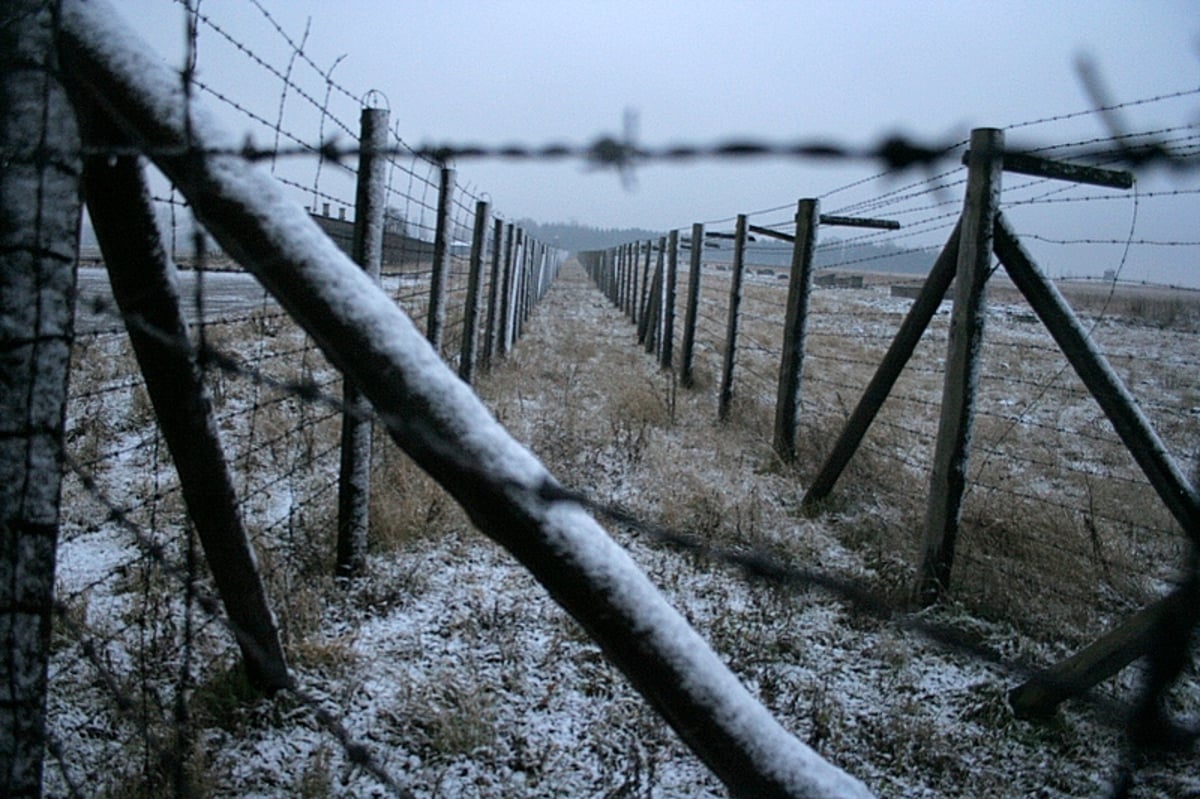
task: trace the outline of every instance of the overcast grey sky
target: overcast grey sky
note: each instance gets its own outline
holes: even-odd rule
[[[828,2],[478,2],[261,0],[283,29],[298,42],[312,20],[304,50],[317,65],[331,68],[338,83],[356,92],[376,88],[386,96],[395,126],[408,143],[590,141],[601,134],[620,134],[625,109],[636,112],[638,137],[643,144],[706,143],[742,136],[778,141],[827,137],[839,143],[868,145],[893,132],[932,142],[965,138],[972,126],[1006,126],[1085,109],[1090,105],[1073,64],[1080,54],[1092,57],[1118,102],[1200,87],[1200,19],[1194,0],[1055,2],[890,2],[871,0]],[[594,172],[577,162],[543,164],[467,161],[458,164],[460,181],[489,196],[503,215],[613,227],[675,228],[813,197],[878,171],[878,164],[769,160],[691,163],[641,167],[631,189],[610,172]],[[238,88],[266,116],[273,117],[280,96],[280,82],[252,69],[211,31],[202,31],[199,58],[201,78]],[[280,69],[290,56],[278,34],[247,0],[203,0],[200,9]],[[115,0],[119,9],[156,50],[178,64],[183,36],[183,7],[169,0]],[[1184,101],[1128,108],[1125,121],[1135,131],[1200,122],[1200,102],[1195,94]],[[1012,132],[1010,142],[1053,143],[1103,134],[1096,117],[1089,116]],[[1159,210],[1157,218],[1159,237],[1200,240],[1195,200],[1189,209]],[[1094,237],[1127,236],[1131,211],[1126,206],[1100,222]],[[320,82],[297,66],[294,73],[317,93]],[[1194,175],[1151,179],[1195,187]],[[296,132],[314,140],[316,130]]]

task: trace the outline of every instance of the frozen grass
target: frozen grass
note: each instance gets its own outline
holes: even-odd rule
[[[297,432],[296,417],[320,418],[325,410],[230,376],[214,375],[219,415],[300,683],[417,796],[722,796],[723,791],[531,578],[499,549],[467,527],[459,510],[381,436],[377,441],[369,577],[345,591],[330,580],[336,453],[305,463],[336,443],[336,420]],[[769,400],[738,382],[733,419],[716,425],[715,372],[685,391],[634,344],[636,332],[571,268],[540,307],[517,349],[478,386],[494,413],[569,486],[716,545],[770,550],[786,562],[862,581],[897,602],[907,595],[921,520],[931,396],[938,399],[940,344],[926,344],[884,415],[832,498],[815,514],[800,513],[799,497],[906,306],[875,292],[818,292],[806,385],[799,464],[783,465],[771,454]],[[885,796],[1069,796],[1102,794],[1121,761],[1120,735],[1098,711],[1072,703],[1045,726],[1016,721],[1003,700],[1018,676],[942,650],[817,592],[750,583],[726,567],[664,549],[639,532],[615,528],[612,532],[788,729]],[[182,683],[182,591],[177,580],[163,576],[75,485],[69,497],[59,587],[75,626],[59,625],[52,676],[51,728],[63,743],[66,771],[94,795],[153,795],[185,781],[201,796],[377,796],[381,789],[295,699],[264,700],[247,693],[225,632],[197,613],[188,682]],[[993,490],[971,498],[956,602],[934,614],[1009,656],[1045,664],[1069,652],[1073,638],[1120,614],[1143,589],[1146,552],[1161,552],[1162,538],[1132,534],[1095,511],[1092,531],[1076,512],[1054,516]],[[125,504],[169,485],[170,469],[143,444],[126,451],[119,437],[148,441],[146,411],[124,423],[139,400],[120,383],[119,338],[109,360],[84,352],[74,384],[90,412],[73,414],[73,446],[96,451],[105,487]],[[214,331],[220,344],[256,358],[278,379],[337,383],[287,323],[260,321],[240,330]],[[1066,450],[1070,430],[1095,428],[1096,419],[1055,392],[1054,399],[1012,412],[1063,427],[1062,443],[1032,436],[1049,457],[1084,459],[1096,444]],[[1187,760],[1166,759],[1141,770],[1137,796],[1172,796],[1198,790]],[[166,542],[173,563],[184,555],[179,508],[147,503],[137,518]],[[1092,505],[1154,502],[1132,488],[1119,495],[1103,479],[1109,467],[1089,476]],[[747,304],[763,327],[748,334],[767,342],[771,296],[751,283]],[[1012,476],[1055,498],[1064,485],[1027,462]],[[979,437],[1001,452],[1007,419],[982,416]],[[1191,672],[1174,701],[1183,712],[1197,713],[1196,676]],[[1035,544],[1052,535],[1084,551],[1053,559]],[[1131,671],[1106,688],[1127,696],[1137,680]],[[80,653],[86,638],[96,641],[100,666]],[[774,374],[768,352],[747,373]],[[60,773],[50,767],[49,792],[64,791]],[[176,723],[180,696],[189,720]],[[1021,362],[1031,379],[1047,374]],[[1022,571],[1019,582],[995,565]],[[1097,603],[1096,580],[1110,597]]]

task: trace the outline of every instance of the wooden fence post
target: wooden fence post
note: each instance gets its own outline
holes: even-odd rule
[[[516,322],[514,340],[518,339],[523,335],[524,327],[527,317],[531,275],[532,252],[536,245],[535,241],[527,234],[524,238],[524,245],[521,251],[521,264],[517,303],[518,312],[515,319]]]
[[[645,245],[645,255],[642,264],[642,293],[640,297],[635,294],[633,298],[633,306],[634,313],[638,313],[639,306],[644,309],[648,299],[648,294],[649,284],[651,277],[651,263],[653,255],[654,245],[653,240],[646,240]]]
[[[615,254],[614,250],[612,248],[602,251],[598,268],[598,284],[605,298],[611,302],[612,298],[611,288]]]
[[[659,330],[662,322],[663,285],[665,258],[666,240],[663,236],[659,241],[657,249],[658,253],[649,291],[646,312],[646,331],[644,337],[645,350],[649,354],[655,353],[660,341]]]
[[[637,303],[637,287],[638,279],[645,283],[648,278],[650,267],[649,253],[643,263],[642,256],[643,241],[634,241],[630,246],[634,257],[631,264],[629,288],[629,294],[626,300],[626,309],[625,313],[630,319],[635,318]],[[645,245],[649,251],[649,241]]]
[[[662,368],[667,369],[673,368],[673,356],[675,313],[678,261],[678,230],[671,230],[668,236],[667,243],[668,250],[664,310],[663,333],[660,361]]]
[[[444,334],[447,285],[451,269],[450,258],[450,212],[455,185],[455,170],[442,166],[440,173],[440,183],[436,216],[432,271],[426,334],[427,338],[440,354]]]
[[[638,248],[638,262],[643,265],[640,269],[639,278],[635,283],[631,319],[636,323],[637,342],[640,344],[644,343],[648,321],[649,298],[651,279],[651,272],[649,268],[653,246],[648,240],[644,245],[646,249],[646,256],[644,262],[641,257],[641,248],[643,244],[639,241]]]
[[[680,370],[680,383],[685,388],[694,387],[694,349],[702,266],[702,254],[704,238],[704,225],[695,222],[692,227],[688,293],[686,302]]]
[[[618,307],[627,317],[630,313],[631,298],[635,290],[639,258],[635,243],[626,243],[625,248],[625,256],[622,267],[621,282],[621,289]]]
[[[365,573],[368,541],[373,424],[371,407],[362,395],[360,388],[348,381],[343,381],[343,399],[345,410],[342,420],[338,502],[338,520],[335,573],[338,578],[355,578]],[[387,148],[388,114],[387,110],[367,108],[361,112],[360,133],[361,150],[357,178],[352,257],[377,283],[381,274],[387,159],[378,154]]]
[[[812,285],[812,267],[819,223],[819,201],[815,199],[802,199],[798,203],[795,219],[796,224],[783,336],[775,415],[774,438],[774,450],[784,462],[794,461],[796,454],[797,419],[799,408],[809,299]]]
[[[731,283],[729,296],[727,326],[723,366],[718,405],[718,417],[720,421],[728,421],[733,395],[733,381],[741,300],[743,291],[744,257],[747,234],[747,215],[738,214],[734,237],[733,261],[731,267]]]
[[[5,100],[4,120],[0,122],[0,152],[4,153],[0,177],[0,244],[4,250],[0,279],[0,470],[0,648],[0,671],[4,684],[0,713],[0,796],[40,797],[46,744],[45,703],[54,600],[54,570],[59,524],[69,367],[74,328],[73,311],[80,203],[79,195],[80,151],[76,121],[68,105],[55,52],[57,7],[37,0],[6,3],[0,28],[0,94]]]
[[[616,305],[616,296],[615,291],[616,279],[619,269],[621,255],[620,248],[610,248],[606,252],[604,278],[605,277],[603,286],[605,295],[611,304]]]
[[[637,325],[637,329],[641,331],[646,315],[646,283],[649,279],[644,269],[637,269],[641,261],[641,250],[636,250],[636,255],[632,261],[634,265],[634,273],[629,289],[629,295],[625,302],[628,307],[629,318]],[[641,242],[635,242],[634,247],[641,247]]]
[[[495,349],[497,334],[498,308],[501,285],[502,254],[504,222],[497,218],[494,222],[490,275],[483,347],[481,364],[485,369],[489,369]]]
[[[614,256],[613,273],[611,278],[612,284],[609,296],[610,302],[618,309],[622,309],[626,258],[627,254],[627,243],[617,246]]]
[[[514,253],[511,320],[510,347],[515,345],[520,336],[520,329],[523,307],[522,301],[524,285],[526,256],[528,247],[528,239],[525,230],[518,228],[517,235],[517,241]]]
[[[484,268],[484,251],[486,247],[486,238],[489,204],[485,201],[477,201],[475,211],[475,221],[470,256],[468,282],[464,313],[462,345],[459,368],[460,377],[469,384],[473,382],[476,364],[477,335],[476,331],[480,301],[480,291]]]
[[[549,270],[550,254],[548,245],[544,242],[539,241],[538,251],[537,283],[533,306],[537,306],[545,295],[549,285],[550,279]]]
[[[615,307],[619,310],[623,310],[624,296],[626,288],[626,278],[628,270],[629,250],[629,245],[627,243],[620,246],[617,256],[616,265],[616,270],[614,276],[614,292],[612,297],[612,301]]]
[[[641,242],[630,242],[629,247],[630,254],[627,274],[626,289],[623,308],[625,315],[632,320],[634,316],[638,293],[639,276],[641,272]]]
[[[519,248],[522,230],[509,222],[506,238],[504,276],[503,274],[503,289],[501,297],[501,307],[500,322],[498,334],[498,353],[503,357],[508,353],[512,343],[513,298],[515,287],[516,253]]]
[[[651,243],[646,241],[647,255],[644,268],[641,273],[640,288],[635,287],[634,318],[636,324],[637,342],[640,346],[645,343],[649,320],[649,313],[651,274],[649,267]],[[639,248],[639,262],[641,261]]]
[[[961,514],[985,314],[985,289],[992,257],[994,220],[998,210],[1005,136],[1001,130],[986,128],[972,130],[968,168],[968,182],[956,271],[957,286],[951,318],[942,404],[925,525],[925,540],[914,596],[922,607],[935,603],[948,587]]]

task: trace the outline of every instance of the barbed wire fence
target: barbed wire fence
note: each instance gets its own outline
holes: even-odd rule
[[[153,420],[154,412],[135,368],[123,320],[101,286],[105,278],[88,272],[76,339],[67,436],[70,455],[55,607],[65,650],[52,667],[51,684],[92,684],[96,707],[111,706],[136,732],[141,784],[172,787],[176,795],[194,795],[191,770],[199,756],[187,707],[194,693],[245,695],[228,637],[239,638],[201,577],[179,482]],[[214,400],[216,418],[238,477],[239,509],[252,533],[285,641],[291,651],[317,621],[310,584],[332,574],[331,518],[337,501],[339,423],[347,409],[335,399],[343,381],[312,341],[263,289],[244,278],[235,264],[205,239],[186,202],[156,179],[156,202],[171,261],[184,268],[182,294],[189,302],[194,337]],[[520,331],[512,323],[537,297],[491,299],[511,313],[509,330],[466,330],[470,232],[484,203],[474,190],[445,182],[444,160],[435,161],[407,147],[394,131],[388,134],[383,282],[399,305],[424,329],[439,314],[446,327],[439,349],[450,364],[459,366],[467,335],[512,343]],[[288,141],[309,157],[311,181],[270,157],[273,176],[305,198],[314,220],[347,252],[351,246],[356,168],[341,156],[333,160],[303,142],[324,139],[327,130],[357,141],[352,115],[376,94],[352,93],[304,53],[304,41],[294,42],[260,4],[263,18],[286,45],[286,68],[276,67],[194,4],[180,3],[189,24],[189,52],[195,52],[203,30],[205,58],[237,58],[281,85],[274,121],[235,97],[236,87],[218,87],[192,76],[194,89],[273,137],[276,152]],[[121,759],[129,757],[120,737],[110,739],[92,718],[79,718],[52,697],[49,745],[63,783],[70,796],[86,795],[105,782],[96,773],[74,773],[72,744],[100,748]],[[363,768],[394,795],[409,795],[339,723],[337,706],[296,686],[291,692],[343,749],[348,762]],[[509,251],[505,275],[552,267],[557,256],[529,237]],[[378,469],[385,472],[396,456],[391,445],[380,447]],[[443,263],[436,263],[436,239],[449,233]],[[443,271],[444,294],[435,305],[431,287]],[[479,297],[493,298],[498,289],[488,280],[476,290]],[[82,264],[101,265],[100,253],[84,249]],[[108,155],[128,154],[121,147],[108,147]],[[111,542],[115,522],[120,542]]]
[[[1196,590],[1194,518],[1182,523],[1154,499],[1151,486],[1050,334],[1015,286],[997,276],[991,279],[987,329],[979,378],[955,576],[946,593],[979,617],[1004,619],[1029,635],[1076,649],[1109,632],[1113,622],[1151,604],[1134,618],[1144,623],[1153,611]],[[803,384],[796,415],[801,429],[792,457],[801,486],[824,478],[811,471],[829,459],[833,442],[897,334],[897,327],[960,215],[968,170],[958,166],[904,184],[890,171],[825,193],[819,202],[841,201],[827,216],[834,224],[848,217],[882,217],[899,224],[820,242],[815,251],[815,283],[802,334]],[[1128,280],[1131,260],[1146,264],[1158,248],[1196,248],[1195,238],[1144,237],[1143,223],[1195,195],[1191,187],[1118,193],[1085,185],[1019,175],[1004,187],[1003,207],[1021,219],[1022,239],[1051,205],[1075,204],[1082,209],[1119,202],[1128,209],[1125,237],[1068,236],[1033,227],[1041,262],[1053,265],[1068,248],[1088,247],[1102,254],[1090,266],[1104,278],[1066,276],[1060,285],[1080,314],[1085,334],[1106,357],[1168,447],[1168,457],[1188,469],[1193,499],[1200,460],[1191,377],[1200,365],[1191,356],[1200,327],[1200,294],[1150,275]],[[656,351],[664,366],[674,365],[684,385],[715,398],[714,422],[735,424],[752,450],[781,459],[778,428],[791,313],[799,248],[775,240],[799,238],[795,203],[694,225],[680,252],[666,256],[679,267],[670,340],[683,343],[683,352]],[[639,520],[636,511],[594,503],[597,511],[685,551],[699,551],[768,581],[818,586],[952,647],[957,635],[908,614],[939,427],[951,312],[945,304],[909,357],[835,495],[811,504],[808,510],[841,525],[841,541],[865,555],[873,576],[866,586],[798,569],[772,554],[730,550]],[[1153,742],[1194,740],[1194,725],[1163,716],[1162,695],[1188,668],[1193,617],[1185,612],[1179,621],[1151,623],[1147,679],[1126,673],[1091,696],[1117,724],[1124,724],[1137,753]],[[586,254],[585,263],[599,287],[635,323],[662,325],[649,253],[666,246],[666,238]],[[1199,134],[1193,123],[1020,150],[1056,158],[1082,156],[1090,163],[1140,165],[1123,147],[1149,141],[1179,165],[1194,157]],[[1170,103],[1196,94],[1183,92],[1090,111],[1104,118],[1127,107]],[[1113,795],[1126,796],[1135,783],[1133,759],[1121,765]],[[999,659],[1024,680],[1047,666]],[[1075,114],[1011,126],[1011,131],[1050,126]],[[875,507],[868,525],[854,508]],[[987,650],[967,646],[970,657],[988,659]],[[966,141],[948,148],[957,161]],[[1104,638],[1129,645],[1129,634]],[[1139,709],[1113,710],[1127,700]]]
[[[51,680],[89,682],[131,720],[141,739],[143,775],[150,776],[173,755],[176,772],[163,779],[187,796],[188,720],[180,702],[197,681],[228,669],[232,650],[223,638],[217,602],[204,594],[178,483],[162,447],[140,379],[120,370],[132,357],[111,308],[95,307],[93,327],[77,336],[67,435],[73,451],[65,528],[76,532],[63,541],[60,575],[73,586],[59,596],[56,607],[67,646],[78,647],[83,659],[59,658]],[[221,254],[182,244],[195,224],[182,221],[187,206],[173,194],[158,199],[168,218],[172,259],[193,269],[199,346],[217,404],[217,418],[239,473],[243,512],[251,522],[286,635],[307,623],[300,582],[327,567],[331,546],[316,533],[327,528],[336,476],[336,423],[345,409],[335,399],[341,376],[264,291],[233,311],[214,311],[216,293],[231,266]],[[583,147],[409,147],[395,136],[388,157],[387,197],[394,205],[398,255],[385,263],[384,281],[398,303],[423,327],[429,324],[438,197],[445,194],[441,170],[448,159],[576,157],[626,172],[652,160],[769,156],[873,159],[896,168],[940,162],[947,148],[892,141],[864,150],[827,145],[742,143],[652,150],[605,137]],[[275,122],[247,110],[227,94],[196,80],[195,87],[297,146],[243,151],[257,161],[302,153],[317,162],[312,183],[277,173],[279,181],[312,198],[311,210],[335,240],[344,220],[329,209],[355,207],[347,196],[353,171],[342,162],[359,154],[354,148],[336,149],[324,135],[327,123],[352,140],[358,134],[333,108],[354,109],[362,101],[310,60],[260,5],[259,9],[291,49],[286,68],[273,67],[204,14],[194,19],[282,83]],[[859,268],[890,256],[873,251],[912,234],[946,232],[956,216],[944,194],[960,184],[956,169],[893,191],[893,198],[845,205],[837,213],[908,214],[917,219],[891,237],[864,236],[823,245],[832,267]],[[756,397],[769,396],[780,351],[765,327],[779,322],[779,279],[764,273],[748,281],[742,313],[746,336],[739,350],[738,417],[752,418]],[[466,323],[469,260],[464,248],[481,199],[469,189],[452,193],[444,357],[457,367]],[[900,438],[870,451],[922,473],[928,466],[903,454],[931,449],[920,411],[935,405],[918,386],[896,397],[910,406],[890,424]],[[711,298],[706,274],[698,368],[718,375],[728,285]],[[336,704],[308,697],[320,723],[339,741],[349,761],[365,767],[398,796],[406,793],[336,721]],[[81,778],[72,774],[70,742],[95,737],[86,718],[51,731],[51,749],[69,795],[82,795]],[[1152,524],[1088,504],[1062,508],[1161,541],[1175,536],[1168,520]],[[736,553],[713,551],[710,556],[785,583],[838,586],[828,575],[796,574]],[[845,334],[832,323],[822,332],[818,313],[810,337],[827,340],[831,353],[809,356],[852,369],[876,362],[871,351],[848,359],[836,350]],[[1191,154],[1153,139],[1142,149],[1120,151],[1123,162],[1189,165]],[[285,121],[287,99],[299,96],[320,119],[316,146],[305,144],[298,124]],[[483,258],[532,262],[533,250],[521,251],[512,230],[491,239]],[[1153,417],[1168,441],[1179,441],[1168,431],[1187,427],[1188,413],[1163,401]],[[131,535],[120,558],[100,544],[108,529],[98,519],[117,522]],[[1029,499],[981,468],[972,486],[1011,499]],[[552,499],[581,503],[646,530],[654,527],[568,491]],[[829,377],[835,403],[854,396],[859,376]],[[1001,380],[995,392],[1003,399],[1018,385],[1051,390],[1036,376]],[[1009,434],[1001,431],[983,447],[999,461],[1023,457],[1007,451]],[[885,342],[888,319],[863,316],[864,339]],[[512,318],[502,331],[489,322],[487,336],[510,342],[521,326]],[[838,413],[806,393],[802,416]],[[1075,427],[1048,426],[1056,434],[1086,438],[1095,418]],[[1132,370],[1147,359],[1132,346],[1116,357]],[[311,69],[319,89],[304,88],[295,73],[298,62]],[[1075,387],[1022,410],[1025,415],[1055,404],[1053,397],[1080,397]],[[762,227],[787,230],[774,208],[761,214]],[[107,624],[108,612],[137,618],[125,631]],[[979,412],[1002,427],[1013,421],[1013,411]],[[1067,199],[1053,194],[1035,202],[1106,202],[1108,197]],[[1113,464],[1109,480],[1141,485]],[[1032,345],[1016,338],[997,345],[1022,353]],[[164,671],[177,677],[160,685],[146,677]],[[499,286],[485,282],[481,296],[495,296]],[[129,473],[148,475],[148,484],[130,483]],[[1168,364],[1181,370],[1196,366],[1185,358]],[[1069,556],[1099,556],[1087,548],[1068,551]],[[67,719],[67,708],[51,708],[51,718]],[[1078,469],[1092,503],[1087,467]],[[1065,599],[1084,605],[1095,598],[1086,594]],[[1114,605],[1125,610],[1136,602],[1123,598]],[[824,369],[805,378],[820,385]],[[1099,557],[1101,570],[1113,572],[1113,564]],[[938,368],[926,365],[924,374],[941,377]],[[1027,458],[1025,468],[1045,465]],[[1160,245],[1194,246],[1183,240]]]

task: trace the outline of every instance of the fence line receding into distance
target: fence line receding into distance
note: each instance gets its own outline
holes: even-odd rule
[[[619,140],[533,151],[408,146],[393,132],[367,134],[368,119],[384,110],[361,101],[264,14],[284,43],[286,67],[266,61],[205,12],[188,15],[212,35],[212,57],[242,58],[249,73],[282,84],[278,108],[256,111],[197,74],[162,104],[170,119],[148,113],[142,76],[121,72],[128,37],[101,11],[69,1],[61,21],[29,16],[39,29],[7,28],[4,36],[41,51],[43,83],[23,87],[32,104],[66,110],[55,81],[65,74],[86,143],[71,144],[70,113],[30,116],[54,120],[20,168],[38,172],[47,202],[22,229],[54,239],[20,245],[40,259],[28,305],[63,310],[70,300],[52,300],[76,261],[106,268],[119,307],[78,306],[65,421],[49,437],[62,455],[21,461],[42,470],[7,482],[55,489],[64,456],[68,496],[56,526],[41,518],[10,527],[42,560],[18,563],[21,545],[8,548],[12,573],[32,576],[28,594],[5,598],[6,621],[36,609],[30,634],[11,637],[10,673],[35,675],[7,707],[26,714],[5,728],[24,748],[4,748],[10,793],[38,795],[44,750],[57,760],[67,794],[86,795],[73,769],[70,738],[86,736],[90,722],[37,716],[53,647],[74,646],[82,654],[50,677],[102,685],[140,738],[148,772],[173,759],[175,792],[188,795],[186,697],[199,681],[219,675],[238,651],[261,688],[291,690],[354,763],[396,795],[407,795],[368,747],[350,737],[334,713],[293,682],[284,656],[307,623],[303,584],[318,574],[362,575],[373,473],[400,460],[396,450],[368,436],[376,421],[574,614],[649,701],[736,795],[859,795],[862,787],[780,729],[684,624],[656,628],[651,613],[676,619],[572,498],[488,421],[454,375],[469,383],[511,351],[566,256],[499,215],[449,164],[450,157],[581,157],[626,171],[655,158],[835,155],[803,144],[654,150]],[[709,223],[584,258],[597,282],[638,325],[637,341],[696,391],[717,390],[716,413],[803,470],[821,461],[891,341],[902,301],[827,290],[907,251],[954,266],[959,251],[917,241],[946,237],[958,248],[957,168],[819,213],[830,197],[739,217],[734,231]],[[1177,522],[1193,533],[1195,497],[1177,477],[1194,420],[1178,382],[1137,411],[1162,435],[1139,472],[1096,415],[1078,410],[1089,395],[1069,374],[1038,371],[1026,352],[1058,356],[1057,342],[995,296],[1011,326],[989,324],[977,380],[962,380],[977,406],[959,421],[974,432],[961,509],[945,514],[962,529],[932,587],[1035,627],[1034,603],[1054,603],[1073,643],[1095,639],[1107,619],[1151,602],[1119,647],[1125,655],[1154,650],[1153,626],[1179,611],[1181,592],[1153,602],[1181,559]],[[841,492],[865,490],[881,467],[927,481],[947,375],[930,343],[948,329],[938,301],[954,272],[935,268],[908,356],[844,476],[831,476]],[[132,192],[108,210],[144,205],[141,235],[128,237],[128,219],[96,220],[102,252],[73,253],[71,186],[82,153],[88,201],[97,207],[122,186]],[[878,494],[893,523],[859,546],[876,549],[879,568],[904,570],[922,503],[886,487]],[[1126,386],[1171,382],[1120,330],[1105,330],[1103,310],[1093,331]],[[225,106],[275,142],[270,150],[246,150],[186,121],[207,102]],[[1114,155],[1120,163],[1188,163],[1197,136],[1187,129],[1133,139]],[[1087,657],[1024,688],[1030,711],[1051,706],[1099,676]],[[942,165],[948,149],[894,141],[839,153],[891,165]],[[172,264],[184,266],[180,293],[131,310],[115,269],[144,261],[131,276],[169,284]],[[89,607],[141,597],[135,646],[89,617]],[[1035,177],[1005,207],[1109,200],[1111,194],[1069,194]],[[1084,564],[1077,580],[1058,584],[1027,564],[1029,551]],[[35,344],[47,353],[73,337],[47,326],[4,343],[7,352]],[[994,248],[1011,272],[1033,273],[1001,218]],[[59,544],[59,570],[73,590],[52,596],[47,529],[71,531]],[[222,183],[213,172],[243,173],[243,155],[275,180]],[[199,433],[180,433],[168,411],[190,407]],[[863,232],[819,244],[820,228],[857,225]],[[1039,514],[1052,516],[1061,536],[1016,523]],[[148,348],[140,376],[122,370],[131,349]],[[224,479],[225,500],[213,500],[204,469]],[[156,165],[147,188],[133,157],[140,152]],[[1152,485],[1176,501],[1150,508],[1143,499]],[[242,520],[245,529],[208,520],[202,508]],[[174,718],[173,738],[146,720],[155,714]],[[1194,374],[1195,360],[1172,355],[1174,374]],[[616,580],[635,586],[633,600],[605,590]],[[1158,335],[1194,343],[1195,331],[1166,328]],[[1093,154],[1111,145],[1101,140],[1064,148]],[[105,282],[99,268],[84,268],[81,286]],[[178,378],[154,377],[154,363],[176,365]],[[603,548],[609,559],[588,562],[582,544]],[[19,435],[41,434],[43,419],[29,417]],[[201,556],[214,571],[216,591],[205,587]],[[371,274],[364,278],[315,228]],[[52,614],[70,641],[50,640]],[[581,544],[564,560],[556,537]],[[287,211],[279,189],[308,206]],[[352,147],[327,146],[333,134],[356,141]],[[145,674],[176,675],[150,687]],[[54,29],[63,50],[39,34]],[[349,304],[334,286],[353,286]],[[749,731],[728,721],[749,715]]]

